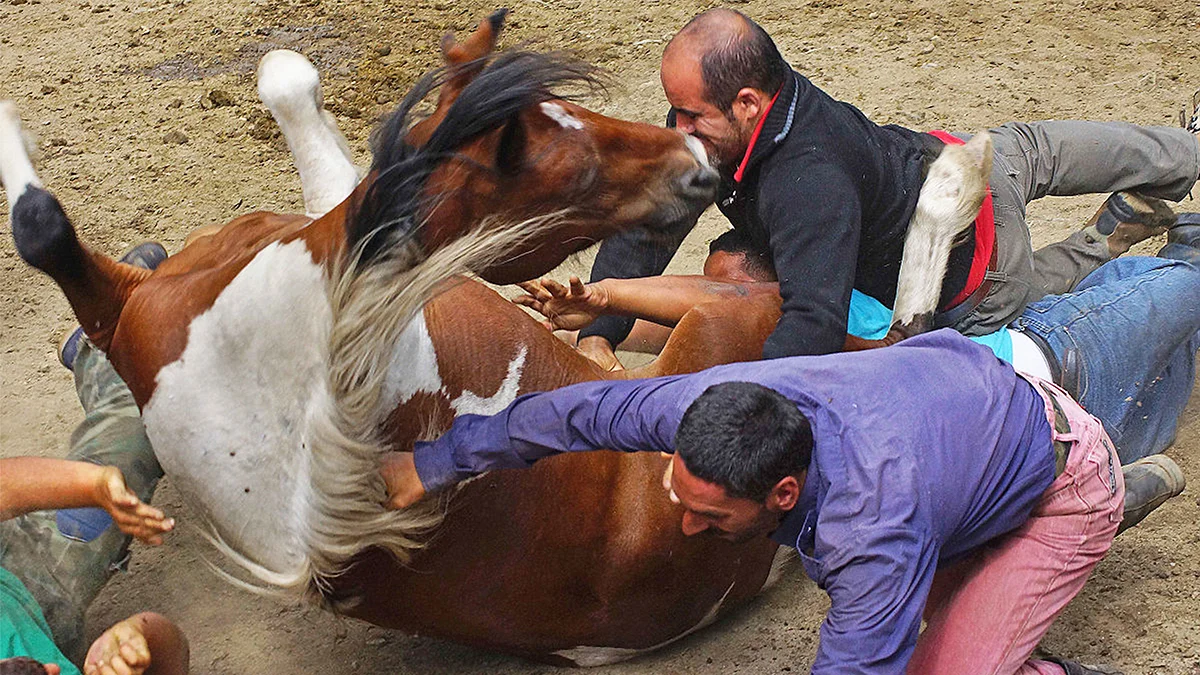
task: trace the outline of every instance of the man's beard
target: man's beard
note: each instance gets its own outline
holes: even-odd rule
[[[710,139],[714,147],[710,161],[723,177],[732,178],[744,156],[750,140],[751,132],[740,127],[735,119],[729,117],[731,123],[732,135],[723,139]]]

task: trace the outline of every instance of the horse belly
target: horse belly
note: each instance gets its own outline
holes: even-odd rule
[[[304,536],[310,492],[308,437],[309,419],[330,400],[325,379],[331,312],[327,298],[324,268],[313,259],[303,240],[267,246],[220,293],[210,308],[190,322],[187,344],[179,359],[158,371],[154,393],[143,410],[143,418],[160,463],[175,485],[195,504],[226,550],[281,582],[300,572],[306,559]]]

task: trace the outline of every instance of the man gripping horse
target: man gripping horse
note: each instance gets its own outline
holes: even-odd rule
[[[842,348],[852,288],[892,306],[903,245],[928,163],[953,136],[921,133],[893,125],[877,126],[850,104],[834,100],[786,64],[769,35],[750,19],[732,10],[714,9],[695,17],[669,43],[662,58],[661,80],[672,109],[667,122],[701,140],[723,180],[716,204],[737,230],[744,230],[758,247],[768,250],[779,275],[783,314],[764,348],[764,357],[828,353]],[[1178,200],[1188,193],[1200,173],[1200,142],[1187,130],[1092,122],[1012,123],[990,130],[994,145],[991,181],[992,205],[952,254],[935,323],[971,335],[994,332],[1017,317],[1029,301],[1071,289],[1098,266],[1128,249],[1129,245],[1170,225],[1154,216],[1156,198]],[[1041,196],[1137,190],[1139,194],[1112,196],[1108,215],[1065,242],[1033,252],[1024,216],[1027,203]],[[603,242],[592,271],[592,279],[659,275],[695,221],[681,223],[668,238],[633,231]],[[631,328],[631,320],[608,316],[581,333],[580,349],[603,363]],[[1194,117],[1189,128],[1194,134],[1200,127]],[[1148,205],[1148,218],[1134,213]]]
[[[437,442],[417,443],[404,468],[397,466],[388,480],[399,506],[486,470],[527,466],[557,453],[601,449],[673,452],[670,492],[683,506],[681,527],[686,535],[706,533],[737,541],[765,535],[798,551],[808,574],[831,596],[831,607],[822,627],[813,673],[1038,673],[1049,675],[1100,673],[1077,663],[1029,660],[1035,646],[1108,549],[1120,521],[1125,490],[1118,457],[1100,423],[1054,385],[1018,374],[986,349],[947,329],[909,339],[883,350],[732,364],[694,374],[642,380],[591,382],[521,397],[496,416],[463,415]],[[923,617],[929,627],[918,637]]]

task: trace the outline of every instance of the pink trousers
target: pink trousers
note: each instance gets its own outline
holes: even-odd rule
[[[1057,616],[1081,589],[1092,570],[1109,549],[1123,514],[1124,486],[1119,459],[1100,423],[1060,389],[1049,384],[1070,425],[1070,433],[1054,432],[1055,438],[1072,444],[1065,469],[1046,490],[1025,525],[978,549],[970,557],[937,572],[925,610],[927,627],[919,639],[907,672],[911,675],[1011,675],[1063,675],[1063,669],[1055,664],[1028,658]],[[1053,432],[1055,412],[1044,391],[1035,383],[1035,387],[1046,401],[1046,410]]]

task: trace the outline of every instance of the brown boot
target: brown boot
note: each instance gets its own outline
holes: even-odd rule
[[[1127,191],[1112,193],[1083,230],[1091,241],[1106,241],[1111,257],[1115,258],[1125,253],[1134,245],[1149,238],[1162,234],[1175,224],[1176,216],[1172,209],[1163,200]]]

